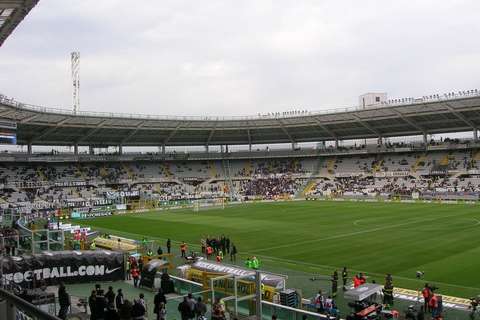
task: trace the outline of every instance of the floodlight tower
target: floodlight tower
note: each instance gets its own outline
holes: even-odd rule
[[[79,72],[80,64],[80,52],[72,52],[71,55],[71,71],[72,75],[73,93],[73,113],[76,114],[78,110],[79,112],[80,102],[80,76]]]

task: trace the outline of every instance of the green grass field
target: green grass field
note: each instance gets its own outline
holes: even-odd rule
[[[242,256],[253,255],[259,256],[266,270],[270,266],[314,275],[321,274],[329,275],[336,268],[347,266],[353,272],[361,271],[383,284],[384,275],[391,272],[394,276],[394,284],[398,287],[417,289],[427,281],[437,284],[441,293],[464,297],[480,294],[480,279],[477,275],[480,268],[480,206],[474,205],[380,203],[318,201],[314,202],[301,201],[240,205],[232,206],[223,210],[215,209],[197,212],[190,210],[164,211],[99,218],[81,221],[86,225],[111,233],[138,238],[145,236],[162,242],[165,238],[197,245],[203,235],[228,235],[237,246]],[[417,280],[414,273],[418,270],[425,271],[425,280]]]

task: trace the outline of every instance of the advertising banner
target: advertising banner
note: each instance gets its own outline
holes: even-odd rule
[[[17,257],[4,257],[2,262],[3,268],[2,280],[6,283],[13,283],[22,286],[30,286],[32,282],[40,283],[44,281],[46,285],[55,285],[61,282],[68,283],[85,283],[97,281],[114,281],[123,280],[125,272],[124,267],[124,258],[123,253],[104,250],[98,250],[94,251],[69,251],[47,252],[39,254],[19,256]]]

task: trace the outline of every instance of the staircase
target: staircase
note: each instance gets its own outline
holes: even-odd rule
[[[244,168],[245,170],[246,175],[248,176],[252,176],[253,172],[252,161],[250,160],[248,160],[245,164]]]
[[[478,161],[480,160],[480,150],[478,150],[478,152],[477,150],[473,156],[473,160]]]
[[[231,170],[230,163],[228,159],[222,159],[222,167],[225,180],[225,182],[229,190],[228,191],[230,196],[230,200],[232,201],[240,198],[233,184],[233,182],[231,176]]]
[[[375,163],[372,168],[372,172],[375,173],[382,171],[382,167],[384,164],[384,159],[380,159],[380,158],[381,157],[377,158],[377,162],[376,160]]]
[[[442,166],[448,166],[449,164],[449,156],[448,154],[443,157],[442,158],[439,163]]]
[[[309,177],[304,184],[300,187],[295,196],[295,198],[305,198],[306,194],[308,194],[316,185],[316,180],[322,168],[324,161],[325,163],[325,158],[321,157],[320,156],[312,167],[312,169],[311,173]]]
[[[412,173],[416,173],[418,170],[420,166],[424,166],[423,164],[427,162],[427,155],[426,153],[418,157],[414,164],[412,165],[411,170]]]
[[[208,164],[209,165],[210,177],[213,178],[217,177],[218,173],[217,171],[216,164],[214,161],[209,161]]]
[[[38,176],[40,181],[44,182],[48,181],[48,180],[45,174],[41,168],[42,167],[37,167],[36,170],[37,176]]]
[[[76,164],[75,167],[75,176],[76,178],[80,178],[81,180],[86,181],[88,180],[86,175],[83,169],[80,165],[81,164]]]
[[[327,161],[327,173],[329,176],[333,176],[335,173],[335,171],[336,157],[332,158],[329,158]]]
[[[134,178],[135,174],[130,166],[128,166],[124,163],[122,163],[122,167],[127,174],[129,180],[134,180]]]

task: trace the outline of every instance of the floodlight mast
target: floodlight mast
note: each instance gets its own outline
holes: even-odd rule
[[[73,92],[73,113],[76,114],[80,107],[80,76],[79,72],[80,64],[80,52],[72,52],[71,55],[71,72],[72,78]]]

